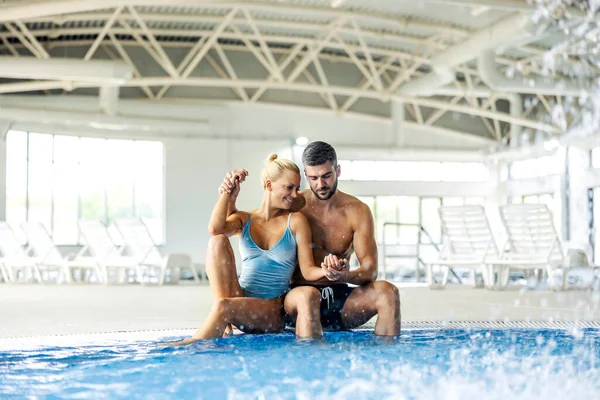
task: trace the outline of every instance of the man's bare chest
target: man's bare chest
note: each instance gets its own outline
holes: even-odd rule
[[[319,252],[326,251],[324,252],[340,255],[346,254],[351,248],[353,240],[353,230],[351,225],[344,214],[340,213],[328,213],[317,215],[307,215],[311,228],[312,232],[314,251]]]

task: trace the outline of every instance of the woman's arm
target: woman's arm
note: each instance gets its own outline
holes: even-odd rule
[[[298,261],[302,275],[307,281],[315,281],[325,277],[323,269],[319,267],[315,266],[312,250],[312,234],[310,226],[305,216],[300,213],[294,213],[291,218],[291,225],[292,231],[295,235],[297,245]]]
[[[231,193],[222,192],[214,208],[209,222],[208,229],[209,234],[213,236],[221,234],[231,236],[243,227],[243,220],[240,212],[236,212],[228,216],[227,217],[228,208],[231,198]],[[236,186],[239,186],[239,182],[236,182]]]

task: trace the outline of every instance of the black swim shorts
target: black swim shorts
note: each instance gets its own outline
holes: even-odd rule
[[[343,324],[341,312],[347,299],[355,288],[344,284],[338,284],[325,286],[323,285],[310,285],[305,284],[301,285],[292,285],[291,289],[300,286],[308,286],[317,288],[321,294],[320,311],[322,328],[329,330],[346,330]],[[293,321],[288,316],[286,319],[286,326],[295,327],[295,321]]]

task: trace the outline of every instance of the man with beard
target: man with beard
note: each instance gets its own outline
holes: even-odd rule
[[[319,291],[322,299],[320,308],[322,327],[332,330],[344,330],[360,326],[376,315],[378,316],[374,333],[378,335],[393,336],[400,334],[400,302],[398,288],[386,281],[377,281],[378,267],[378,256],[374,233],[374,222],[372,214],[368,206],[356,198],[337,189],[341,168],[338,164],[335,149],[330,145],[321,141],[316,141],[309,144],[305,149],[302,156],[304,171],[310,188],[301,192],[305,204],[299,204],[296,208],[306,216],[311,226],[313,241],[313,253],[316,264],[326,269],[326,276],[336,278],[337,282],[333,283],[326,278],[316,282],[308,282],[304,280],[299,270],[293,275],[291,287],[302,286],[309,286]],[[348,270],[348,261],[354,252],[359,262],[359,269]]]
[[[346,330],[360,326],[376,315],[378,316],[374,333],[383,336],[396,336],[400,334],[400,301],[398,288],[386,281],[377,281],[378,267],[377,263],[378,257],[374,233],[374,222],[372,214],[368,206],[356,198],[337,189],[341,169],[337,162],[337,156],[333,147],[325,142],[317,141],[309,144],[305,149],[302,156],[305,175],[311,188],[301,191],[292,209],[303,213],[310,223],[313,237],[313,252],[315,263],[326,270],[326,278],[316,282],[307,282],[297,268],[291,282],[291,287],[303,286],[311,288],[307,301],[314,305],[314,299],[320,298],[321,327],[331,330]],[[221,190],[231,190],[236,179],[243,181],[246,174],[234,171],[226,176]],[[359,268],[350,271],[348,261],[354,252],[359,262]],[[235,211],[235,204],[230,204],[230,209]]]

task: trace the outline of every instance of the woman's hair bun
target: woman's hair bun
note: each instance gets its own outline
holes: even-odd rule
[[[268,158],[267,161],[267,162],[271,162],[278,158],[278,155],[275,153],[271,153]]]

